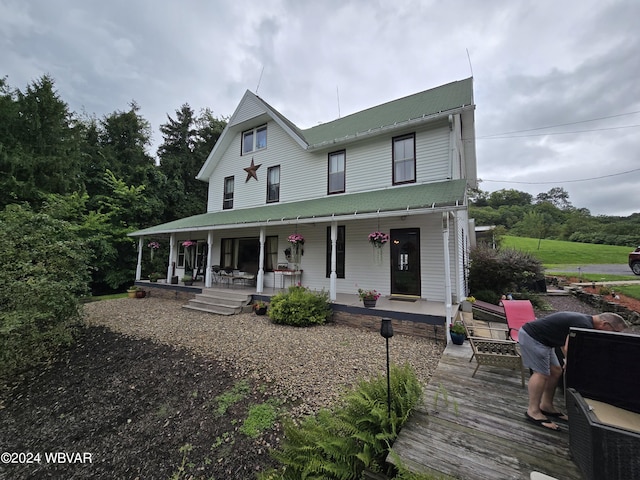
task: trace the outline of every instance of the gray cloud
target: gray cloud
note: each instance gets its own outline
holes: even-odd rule
[[[573,204],[597,214],[629,214],[640,210],[636,184],[640,181],[640,172],[606,177],[636,168],[640,143],[639,128],[603,129],[640,123],[638,114],[555,128],[545,131],[599,130],[585,133],[484,140],[487,135],[588,120],[640,110],[639,62],[640,38],[636,24],[640,14],[640,3],[633,0],[585,0],[522,2],[455,0],[450,2],[337,0],[310,2],[283,0],[212,2],[207,0],[86,2],[82,0],[32,1],[0,0],[0,75],[7,75],[11,86],[21,89],[45,73],[52,75],[61,96],[75,112],[85,110],[100,116],[123,109],[134,99],[154,130],[153,152],[160,141],[159,126],[186,101],[196,110],[208,106],[218,115],[230,115],[246,89],[255,90],[260,80],[259,95],[303,128],[344,115],[470,75],[469,52],[474,72],[478,169],[484,190],[512,188],[536,194],[560,185],[568,191]],[[602,177],[581,183],[570,180]],[[521,133],[534,136],[546,130]]]

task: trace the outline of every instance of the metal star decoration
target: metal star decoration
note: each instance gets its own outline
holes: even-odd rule
[[[247,177],[245,181],[245,183],[249,181],[252,177],[256,179],[256,181],[258,181],[257,172],[258,168],[260,168],[261,164],[257,165],[254,164],[254,160],[253,157],[252,157],[250,166],[243,169],[247,172]]]

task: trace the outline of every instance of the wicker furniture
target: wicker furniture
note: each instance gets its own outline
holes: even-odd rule
[[[475,357],[477,365],[472,375],[473,378],[481,365],[488,366],[506,368],[520,371],[522,388],[524,386],[524,381],[525,373],[520,354],[516,342],[504,339],[507,333],[505,329],[497,329],[483,325],[479,325],[475,321],[467,319],[463,319],[463,323],[473,352],[470,362]]]
[[[613,479],[640,480],[640,385],[638,381],[640,350],[640,336],[620,333],[572,328],[569,340],[566,373],[566,406],[569,419],[569,439],[571,455],[587,480]]]

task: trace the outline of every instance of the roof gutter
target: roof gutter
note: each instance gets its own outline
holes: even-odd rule
[[[437,206],[433,204],[429,207],[413,207],[407,206],[406,209],[389,211],[368,211],[365,213],[354,212],[345,214],[329,214],[317,217],[299,217],[268,219],[255,222],[225,224],[223,225],[208,225],[161,230],[156,230],[152,232],[146,232],[143,230],[127,234],[128,236],[133,237],[160,235],[183,232],[195,232],[204,231],[225,230],[233,228],[255,228],[265,226],[275,226],[318,223],[345,220],[362,220],[395,217],[403,217],[446,212],[457,211],[467,208],[462,204]]]

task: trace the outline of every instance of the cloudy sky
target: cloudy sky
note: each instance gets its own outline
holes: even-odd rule
[[[54,78],[59,94],[72,110],[101,116],[123,109],[134,99],[153,128],[152,155],[160,141],[159,126],[186,102],[196,111],[209,106],[216,116],[231,116],[246,89],[257,93],[302,129],[385,102],[474,75],[478,171],[483,191],[511,188],[535,194],[563,186],[575,207],[588,208],[593,215],[627,215],[640,211],[640,0],[260,0],[106,0],[0,0],[0,76],[7,76],[10,87],[22,89],[47,72]]]

